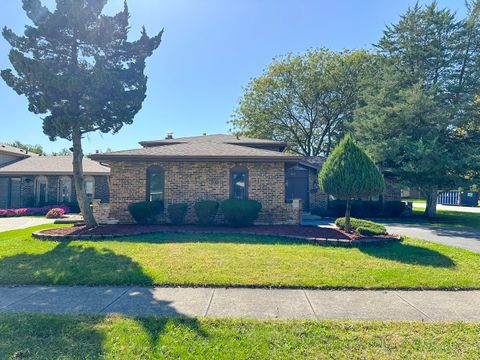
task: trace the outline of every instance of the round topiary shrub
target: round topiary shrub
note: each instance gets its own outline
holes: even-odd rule
[[[241,227],[252,226],[255,220],[257,219],[262,207],[261,203],[255,200],[243,199],[229,199],[222,202],[222,209],[225,220],[228,225],[235,227]]]
[[[188,209],[188,204],[184,203],[181,203],[177,204],[169,204],[167,210],[168,216],[172,224],[177,225],[181,225],[185,223],[185,220]]]
[[[164,209],[164,205],[162,201],[143,201],[145,202],[140,202],[129,204],[128,209],[131,215],[138,224],[150,224],[154,223],[158,216]]]
[[[204,201],[199,201],[195,203],[194,208],[198,221],[200,225],[213,225],[219,208],[219,202],[212,200],[202,200]]]

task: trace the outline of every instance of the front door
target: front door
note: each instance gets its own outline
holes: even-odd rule
[[[309,180],[309,173],[308,168],[300,165],[294,165],[296,166],[286,168],[285,184],[285,193],[286,201],[289,202],[295,199],[303,199],[303,207],[305,211],[309,211],[309,188],[308,184]]]

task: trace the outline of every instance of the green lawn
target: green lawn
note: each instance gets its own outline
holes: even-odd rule
[[[463,212],[452,210],[443,210],[437,209],[437,214],[435,219],[429,220],[423,217],[424,212],[425,200],[417,199],[406,199],[403,201],[409,201],[413,202],[413,211],[414,217],[400,219],[400,222],[407,223],[422,223],[437,226],[449,226],[456,227],[475,228],[480,229],[480,213]],[[381,222],[387,223],[392,221],[382,220]],[[395,220],[394,222],[399,222]]]
[[[22,230],[0,233],[0,284],[52,284],[85,285],[160,284],[245,286],[249,285],[295,287],[336,288],[480,288],[480,254],[442,245],[411,239],[400,243],[352,248],[291,243],[287,240],[268,237],[246,235],[204,234],[156,234],[106,241],[78,241],[62,242],[34,240],[30,235],[33,228]],[[35,229],[50,227],[46,225]]]
[[[33,359],[234,359],[384,359],[423,359],[480,358],[478,342],[480,335],[480,323],[428,323],[341,321],[271,321],[204,319],[156,318],[135,318],[118,315],[98,316],[76,315],[44,315],[36,314],[4,315],[0,316],[0,358]]]

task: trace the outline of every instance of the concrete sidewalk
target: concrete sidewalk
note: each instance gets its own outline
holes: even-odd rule
[[[352,291],[226,288],[171,288],[149,287],[109,287],[24,286],[20,287],[0,287],[0,312],[92,313],[110,313],[115,312],[130,315],[152,315],[165,316],[208,317],[302,319],[354,319],[377,320],[442,321],[480,321],[480,291],[396,291],[370,290]]]

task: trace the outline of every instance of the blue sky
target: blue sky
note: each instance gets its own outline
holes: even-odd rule
[[[273,57],[290,52],[299,53],[309,48],[324,47],[334,50],[361,48],[368,48],[379,39],[386,25],[397,21],[399,17],[416,0],[244,0],[240,1],[218,0],[129,0],[132,39],[138,37],[142,24],[150,35],[165,28],[163,41],[159,48],[148,61],[146,72],[149,78],[147,97],[133,124],[125,127],[117,134],[91,134],[84,141],[84,148],[86,152],[109,148],[116,150],[138,147],[138,141],[163,138],[167,131],[173,131],[175,137],[228,132],[229,127],[227,123],[242,93],[242,88],[251,78],[259,75]],[[41,117],[28,112],[26,99],[13,91],[0,79],[0,107],[2,114],[0,121],[0,142],[19,140],[27,143],[41,144],[48,152],[71,146],[64,139],[51,143],[41,130]],[[9,27],[19,34],[23,32],[23,27],[28,21],[21,7],[21,0],[3,0],[0,5],[0,25]],[[463,0],[443,0],[438,3],[455,11],[462,17],[465,13]],[[0,38],[0,68],[10,67],[8,56],[9,47],[5,40]],[[122,10],[123,0],[110,0],[105,10],[108,15]],[[54,0],[42,0],[50,8]]]

